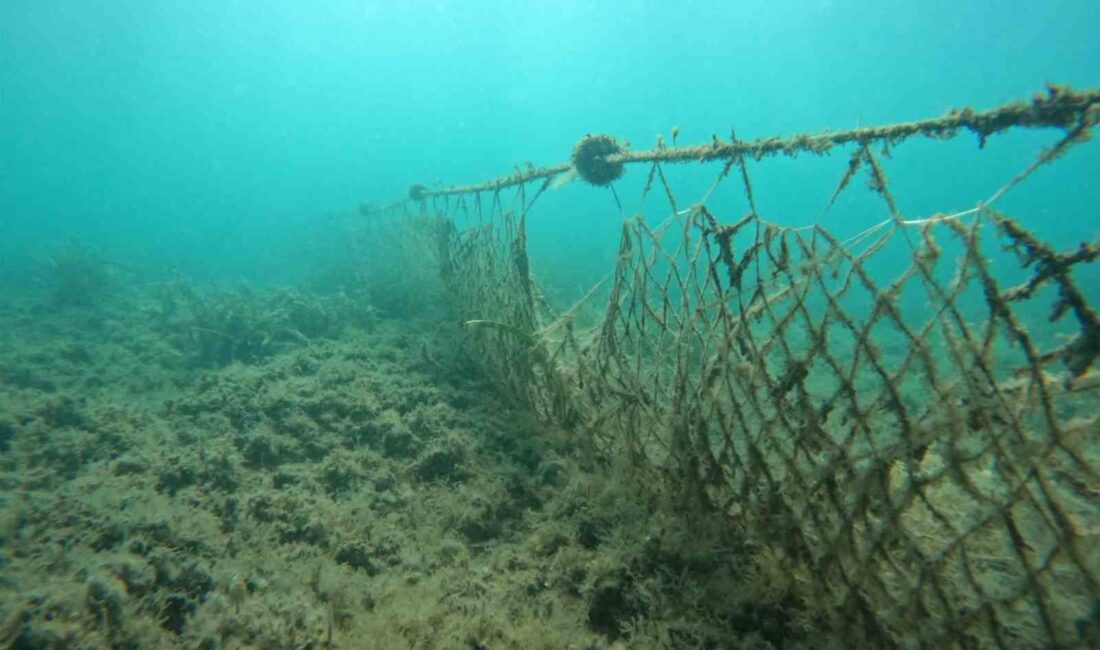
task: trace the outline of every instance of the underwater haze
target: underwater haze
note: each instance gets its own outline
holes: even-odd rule
[[[39,2],[8,0],[0,5],[0,199],[5,267],[45,255],[58,241],[77,236],[155,275],[168,264],[197,277],[266,283],[293,279],[303,234],[326,211],[351,209],[361,200],[387,201],[401,198],[412,183],[467,183],[510,172],[514,164],[560,162],[584,133],[605,131],[645,147],[677,125],[685,142],[703,142],[736,126],[742,139],[936,116],[951,107],[984,107],[1024,97],[1050,81],[1088,88],[1100,82],[1093,37],[1100,20],[1100,6],[1087,0],[881,2],[793,0],[774,2],[316,2],[186,2],[146,0]],[[594,226],[591,237],[615,239],[615,218],[590,211],[548,229]],[[1079,188],[1095,204],[1095,183]]]
[[[503,0],[0,0],[0,648],[569,648],[1100,647],[1100,502],[1100,272],[1100,145],[1088,141],[1100,119],[1100,3],[1093,0],[638,0],[530,2]],[[840,138],[847,129],[900,124],[896,132]],[[642,157],[622,167],[590,145]]]

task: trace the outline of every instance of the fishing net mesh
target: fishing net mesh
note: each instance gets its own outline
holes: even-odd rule
[[[850,142],[827,207],[865,180],[886,218],[853,236],[837,237],[821,224],[796,229],[769,222],[759,213],[750,172],[762,144],[730,143],[709,192],[687,204],[678,199],[661,158],[645,163],[643,194],[668,204],[657,223],[640,215],[623,218],[617,263],[605,281],[568,311],[552,310],[533,278],[527,249],[527,218],[537,200],[565,170],[557,168],[535,181],[430,195],[423,189],[399,209],[440,272],[457,317],[464,321],[475,355],[501,392],[571,430],[594,457],[622,459],[678,491],[684,507],[731,520],[757,550],[781,561],[792,589],[817,623],[842,632],[857,645],[919,640],[921,645],[1040,646],[1078,643],[1095,635],[1100,557],[1097,549],[1100,377],[1093,366],[1100,349],[1100,319],[1092,305],[1099,251],[1095,241],[1061,252],[994,207],[1002,194],[1085,139],[1098,118],[1094,101],[1060,121],[1065,136],[990,198],[962,212],[909,220],[898,209],[878,146],[897,142],[869,137]],[[746,210],[732,215],[716,212],[708,199],[716,186],[732,184]],[[581,311],[599,316],[582,325]]]

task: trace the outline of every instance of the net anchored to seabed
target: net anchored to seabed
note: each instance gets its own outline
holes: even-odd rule
[[[502,393],[575,432],[579,442],[600,458],[619,458],[681,495],[683,507],[733,521],[766,566],[780,566],[787,596],[798,599],[808,622],[845,634],[854,644],[908,642],[1012,647],[1077,644],[1098,639],[1100,488],[1100,317],[1095,310],[1098,243],[1092,240],[1063,251],[1032,233],[1027,216],[1002,213],[1005,194],[1088,139],[1100,118],[1100,92],[1051,87],[1031,99],[983,112],[966,109],[915,122],[783,138],[719,140],[704,145],[632,151],[609,136],[588,136],[575,147],[570,163],[524,170],[477,185],[411,188],[408,199],[368,212],[413,234],[438,269],[455,313],[465,322],[476,357]],[[573,175],[609,190],[622,210],[615,183],[629,165],[645,169],[639,205],[663,204],[656,223],[640,213],[623,217],[617,263],[605,281],[565,312],[552,309],[531,274],[526,221],[541,197]],[[1006,130],[1058,128],[1061,137],[990,196],[964,210],[912,219],[900,210],[883,162],[895,146],[912,137],[948,140],[969,132],[985,140]],[[848,153],[813,225],[788,228],[760,213],[751,168],[773,155],[830,154],[839,148]],[[881,204],[882,220],[843,235],[824,225],[860,176]],[[669,164],[710,162],[719,169],[703,195],[684,203],[673,190]],[[730,214],[713,196],[732,187],[742,208]],[[1084,237],[1096,237],[1096,213],[1061,216],[1088,224]]]

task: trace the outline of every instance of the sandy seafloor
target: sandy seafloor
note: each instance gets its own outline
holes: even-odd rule
[[[329,337],[301,338],[249,363],[195,364],[183,339],[163,335],[141,300],[126,298],[93,308],[56,309],[33,299],[7,302],[0,314],[0,645],[13,648],[475,648],[779,647],[802,637],[783,602],[764,606],[745,596],[734,535],[676,521],[610,465],[574,449],[568,435],[501,401],[461,349],[462,329],[452,321],[378,319]]]

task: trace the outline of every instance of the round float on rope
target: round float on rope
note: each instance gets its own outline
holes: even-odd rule
[[[410,187],[408,195],[411,200],[419,202],[425,200],[426,196],[429,191],[428,187],[422,184],[415,184]]]
[[[574,148],[572,155],[572,163],[578,175],[588,183],[599,186],[607,186],[622,176],[625,170],[623,162],[609,162],[608,157],[623,153],[623,149],[611,135],[594,135],[590,134],[581,139]]]

